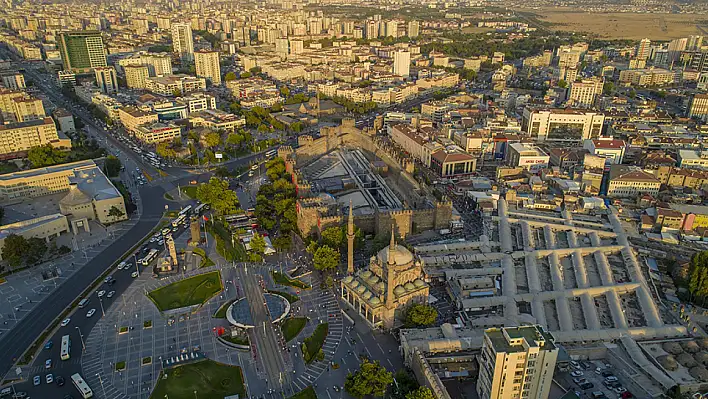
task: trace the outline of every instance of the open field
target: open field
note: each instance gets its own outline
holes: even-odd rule
[[[157,289],[148,293],[149,297],[161,311],[169,310],[188,306],[199,305],[204,303],[222,290],[221,276],[219,271],[215,271],[195,276],[168,285]]]
[[[584,12],[568,8],[544,8],[529,10],[518,10],[536,14],[540,21],[552,24],[551,29],[590,33],[606,39],[631,39],[638,40],[646,37],[655,40],[668,40],[683,37],[694,34],[704,34],[695,26],[699,20],[706,20],[705,16],[694,14],[660,14],[638,13],[616,13]]]
[[[199,362],[180,366],[167,370],[168,379],[163,379],[161,374],[157,384],[150,398],[159,399],[167,397],[174,399],[190,399],[196,396],[194,392],[196,391],[200,398],[222,398],[228,395],[239,394],[242,398],[245,393],[242,373],[240,367],[221,364],[210,360],[205,360]]]

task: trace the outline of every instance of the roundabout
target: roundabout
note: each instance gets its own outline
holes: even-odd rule
[[[229,323],[237,327],[245,329],[251,329],[255,327],[252,316],[249,302],[247,298],[243,297],[230,305],[226,312],[226,317]],[[273,324],[280,322],[290,313],[290,305],[286,298],[280,295],[269,293],[264,293],[265,304]]]

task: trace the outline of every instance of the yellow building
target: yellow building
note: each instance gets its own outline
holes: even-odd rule
[[[141,110],[134,107],[124,107],[119,109],[118,113],[121,124],[131,133],[136,134],[138,126],[149,123],[156,123],[158,120],[158,115],[155,113]]]
[[[373,328],[391,329],[402,319],[403,313],[409,305],[416,303],[427,303],[429,292],[429,287],[423,280],[423,270],[420,261],[416,260],[411,252],[402,245],[397,245],[392,231],[390,245],[378,252],[376,256],[371,258],[369,267],[350,275],[341,280],[341,291],[342,299],[351,307]]]
[[[135,89],[146,89],[146,80],[149,76],[149,70],[147,65],[126,65],[124,68],[126,79],[126,84],[128,88]]]
[[[480,368],[476,389],[480,399],[503,399],[532,398],[537,399],[548,398],[553,379],[553,375],[559,351],[555,345],[553,336],[540,326],[523,326],[517,327],[494,328],[485,330],[483,343],[479,361]]]
[[[4,242],[7,237],[12,234],[21,236],[27,239],[35,237],[48,240],[52,237],[58,237],[61,233],[69,231],[69,227],[67,217],[61,214],[53,214],[46,216],[35,218],[0,226],[0,257],[2,254],[2,249],[4,246]]]
[[[12,100],[13,112],[17,122],[24,122],[34,120],[42,119],[46,117],[46,114],[41,100],[33,97],[17,97]]]
[[[202,50],[194,53],[195,71],[197,76],[208,79],[212,82],[213,85],[221,85],[221,76],[219,56],[219,52]]]
[[[53,120],[49,117],[37,120],[32,120],[25,122],[11,123],[0,125],[0,158],[6,159],[21,156],[32,147],[50,144],[56,148],[71,148],[71,141],[67,138],[60,138]]]
[[[172,140],[180,136],[181,131],[179,126],[173,124],[155,123],[154,124],[150,124],[138,126],[135,131],[135,137],[141,141],[149,144],[164,141]]]

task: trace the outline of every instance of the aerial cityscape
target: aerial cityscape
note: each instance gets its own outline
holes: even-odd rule
[[[0,35],[0,399],[547,399],[708,398],[708,16],[708,1],[605,0],[392,1],[298,0],[159,1],[1,0]]]

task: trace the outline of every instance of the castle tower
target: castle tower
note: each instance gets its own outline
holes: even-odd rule
[[[355,236],[354,227],[353,204],[350,199],[349,213],[347,235],[348,246],[347,263],[347,274],[354,274],[354,265],[353,261],[354,255],[354,240]]]

